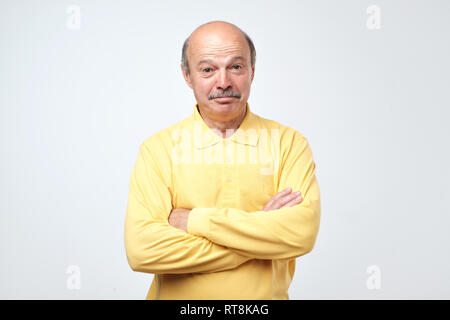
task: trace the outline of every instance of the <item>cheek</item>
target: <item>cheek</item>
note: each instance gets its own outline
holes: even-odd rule
[[[249,92],[251,83],[251,79],[247,77],[240,77],[235,81],[236,87],[241,93],[245,93]]]
[[[206,95],[207,96],[212,92],[214,88],[213,81],[212,81],[209,79],[199,79],[195,86],[195,90],[199,95],[204,96]]]

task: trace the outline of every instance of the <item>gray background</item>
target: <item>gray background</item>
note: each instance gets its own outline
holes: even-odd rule
[[[211,20],[224,20],[237,24],[253,38],[257,51],[256,73],[249,102],[255,114],[292,126],[308,137],[314,154],[322,199],[321,227],[314,251],[298,259],[295,277],[289,291],[291,299],[450,299],[449,172],[449,59],[450,1],[444,1],[201,1],[99,1],[0,1],[0,118],[1,138],[0,299],[144,299],[153,275],[132,272],[126,261],[123,234],[129,179],[140,143],[150,135],[190,115],[195,102],[193,94],[183,80],[179,65],[182,42],[196,26]],[[367,8],[374,4],[381,9],[381,28],[373,31],[367,27]],[[67,269],[71,264],[80,267],[81,289],[67,289]],[[81,29],[69,29],[66,24],[70,15],[65,10],[73,4],[81,8]],[[372,291],[367,285],[367,267],[377,265],[381,273],[381,287]]]

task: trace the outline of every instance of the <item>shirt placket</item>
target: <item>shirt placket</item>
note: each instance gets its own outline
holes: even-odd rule
[[[223,197],[223,202],[226,207],[236,207],[238,203],[239,197],[239,189],[238,172],[235,161],[234,142],[229,140],[223,140],[223,145],[224,163],[222,167],[222,175]]]

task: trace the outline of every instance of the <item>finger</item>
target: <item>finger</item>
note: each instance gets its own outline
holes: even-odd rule
[[[284,205],[282,206],[285,207],[291,207],[298,204],[302,202],[303,198],[301,196],[301,195],[293,199]]]
[[[297,193],[293,193],[288,195],[277,201],[274,201],[269,210],[276,210],[282,208],[288,203],[292,201],[296,202],[295,201],[295,199],[301,194]]]
[[[265,209],[267,207],[271,207],[273,205],[274,201],[278,200],[281,196],[282,197],[291,192],[291,188],[289,187],[288,187],[275,195],[269,199],[269,200],[265,205],[263,209]]]
[[[298,191],[296,192],[295,192],[286,196],[279,200],[279,203],[281,206],[294,199],[301,195],[299,191]]]
[[[278,193],[274,196],[270,199],[276,201],[291,193],[292,191],[293,190],[289,187],[285,189]]]
[[[295,198],[295,196],[294,194],[291,194],[287,195],[281,199],[277,201],[274,201],[272,205],[269,207],[271,207],[270,210],[276,210],[282,208],[283,205],[288,202]]]

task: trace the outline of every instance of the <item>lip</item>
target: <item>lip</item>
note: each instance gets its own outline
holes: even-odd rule
[[[234,97],[222,97],[213,99],[214,100],[221,103],[228,103],[234,101],[234,99],[237,99]]]

